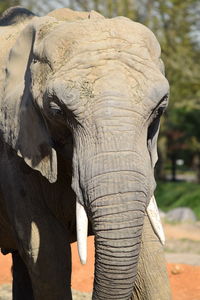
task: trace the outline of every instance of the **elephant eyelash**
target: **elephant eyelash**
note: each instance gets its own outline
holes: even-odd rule
[[[168,97],[169,97],[167,93],[159,102],[156,106],[151,113],[151,114],[148,120],[150,121],[149,123],[151,124],[154,120],[159,119],[160,119],[160,118],[166,109],[167,107],[168,101]]]
[[[167,107],[169,95],[167,93],[165,96],[161,98],[161,99],[157,105],[154,109],[153,112],[156,112],[158,114],[162,115],[162,114],[166,108]]]
[[[50,102],[49,107],[53,115],[63,115],[63,111],[62,110],[57,103],[53,102]]]

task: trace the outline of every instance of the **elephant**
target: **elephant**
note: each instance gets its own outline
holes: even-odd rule
[[[163,233],[154,196],[155,187],[154,170],[157,159],[157,139],[159,130],[160,118],[168,103],[169,85],[164,73],[164,67],[160,58],[161,52],[159,44],[153,33],[143,25],[122,17],[108,19],[96,12],[76,12],[66,8],[56,10],[40,18],[23,7],[14,7],[5,12],[0,21],[0,220],[0,246],[5,254],[11,251],[13,260],[13,300],[71,300],[71,253],[70,244],[77,239],[81,262],[86,264],[87,248],[87,235],[95,235],[95,273],[92,300],[130,299],[167,300],[171,299],[171,295],[162,245]]]

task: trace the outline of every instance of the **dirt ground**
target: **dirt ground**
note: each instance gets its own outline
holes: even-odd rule
[[[167,240],[165,248],[167,262],[167,267],[171,284],[173,296],[173,300],[200,300],[200,223],[194,224],[181,224],[177,225],[167,224],[164,225]],[[91,236],[88,240],[88,262],[84,267],[80,264],[77,252],[76,243],[72,245],[73,262],[72,289],[84,292],[91,292],[92,288],[94,265],[94,254],[93,239]],[[0,256],[0,285],[12,282],[11,281],[10,266],[11,262],[9,254],[6,256]]]

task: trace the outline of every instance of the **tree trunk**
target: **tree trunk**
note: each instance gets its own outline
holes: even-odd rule
[[[171,175],[172,175],[171,179],[174,183],[176,180],[176,154],[172,154],[171,157]]]
[[[194,168],[196,172],[196,179],[197,183],[200,183],[200,153],[196,153],[194,157],[193,162]]]

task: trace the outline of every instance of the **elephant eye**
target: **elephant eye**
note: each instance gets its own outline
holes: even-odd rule
[[[161,116],[165,110],[167,106],[168,102],[168,94],[166,94],[159,102],[154,109],[153,109],[149,118],[151,124],[154,120],[159,119],[160,119]]]
[[[157,106],[154,109],[151,115],[150,121],[151,120],[149,127],[148,126],[147,139],[149,141],[151,141],[157,132],[159,128],[160,120],[160,118],[165,110],[167,106],[168,100],[168,94],[166,94],[159,102]]]
[[[52,101],[51,103],[50,101],[49,108],[50,110],[52,115],[55,116],[63,115],[63,111],[62,110],[58,104]]]
[[[160,117],[162,115],[166,108],[167,107],[169,95],[167,93],[159,102],[154,110],[155,114],[156,114],[154,118],[156,117]]]
[[[166,107],[164,106],[160,106],[160,108],[159,106],[155,112],[154,116],[154,120],[160,118],[165,110]]]

